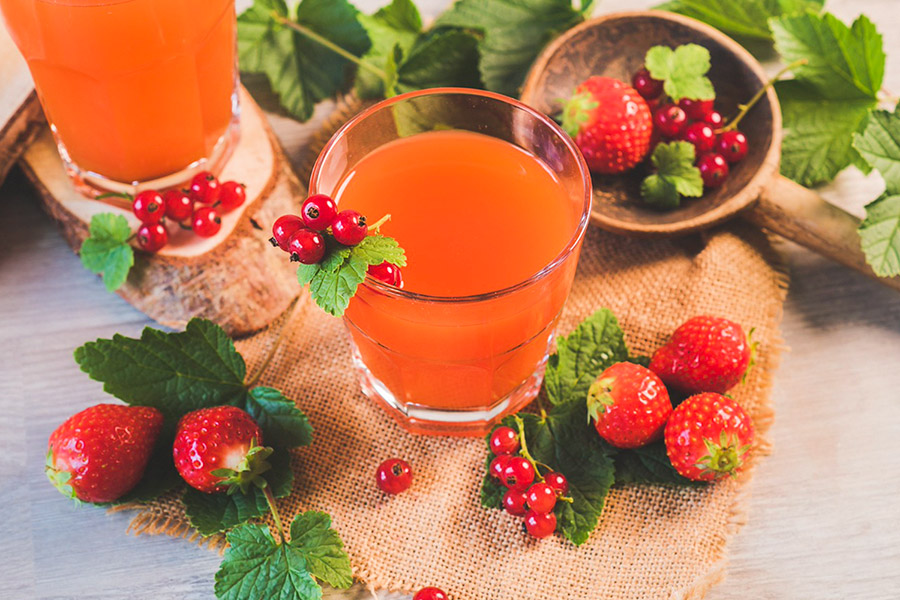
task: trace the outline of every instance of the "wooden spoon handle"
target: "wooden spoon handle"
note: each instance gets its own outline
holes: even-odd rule
[[[876,276],[866,261],[860,246],[857,230],[861,220],[827,202],[816,193],[782,176],[777,176],[772,183],[762,192],[756,205],[743,215],[749,220],[820,254],[876,279],[887,286],[900,290],[900,277],[884,278]]]

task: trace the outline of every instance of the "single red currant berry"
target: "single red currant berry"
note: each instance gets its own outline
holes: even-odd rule
[[[716,142],[716,136],[711,126],[704,122],[700,121],[696,121],[688,126],[681,135],[681,139],[690,143],[695,146],[695,155],[698,156],[713,149]]]
[[[397,494],[406,490],[410,487],[412,480],[412,471],[410,466],[405,460],[394,458],[386,460],[380,464],[376,471],[376,482],[379,488],[384,492],[390,494]]]
[[[632,81],[632,85],[637,92],[646,100],[652,100],[657,98],[662,94],[664,85],[663,81],[657,80],[652,78],[649,72],[646,68],[642,68],[633,75]]]
[[[675,138],[682,132],[687,123],[687,116],[683,109],[676,105],[672,104],[664,104],[653,115],[654,126],[659,130],[662,135],[670,139]]]
[[[144,224],[152,224],[159,223],[165,214],[166,210],[166,206],[164,198],[159,192],[152,190],[146,190],[137,194],[132,204],[132,210],[135,216]]]
[[[288,245],[292,236],[301,228],[304,226],[301,218],[295,215],[283,215],[275,221],[272,228],[273,236],[269,241],[273,246],[278,247],[285,251],[288,251]]]
[[[203,171],[193,176],[189,189],[189,193],[196,202],[207,204],[212,204],[217,201],[220,190],[219,182],[213,174],[207,171]]]
[[[301,208],[301,216],[306,227],[318,231],[322,231],[333,225],[337,212],[337,208],[333,199],[327,195],[321,194],[316,194],[306,199]]]
[[[352,246],[361,242],[365,237],[368,230],[365,217],[356,211],[352,210],[344,210],[337,214],[331,226],[333,235],[338,242],[346,246]]]
[[[714,130],[721,128],[724,123],[724,119],[719,112],[714,110],[707,114],[702,120],[711,126],[712,126]]]
[[[421,589],[414,595],[413,600],[448,600],[448,597],[445,592],[435,587],[427,587]]]
[[[553,510],[555,506],[557,498],[555,490],[545,483],[536,483],[529,488],[526,495],[528,505],[531,510],[538,513],[547,513]]]
[[[190,217],[193,211],[193,201],[185,190],[171,189],[164,193],[165,211],[165,216],[177,222],[184,221]]]
[[[308,229],[304,227],[297,230],[290,239],[288,246],[291,261],[309,265],[320,262],[325,252],[325,240],[321,233]]]
[[[521,516],[525,515],[527,511],[526,502],[526,494],[511,489],[506,491],[502,499],[504,509],[510,514],[516,516]]]
[[[194,233],[201,237],[211,237],[217,234],[221,228],[221,219],[217,211],[213,207],[206,206],[198,208],[194,211],[191,219],[191,226]]]
[[[735,130],[729,130],[721,134],[716,144],[716,151],[720,154],[730,163],[734,163],[738,162],[745,157],[748,151],[748,142],[746,137],[742,132]]]
[[[694,120],[702,120],[710,113],[714,110],[714,100],[697,100],[686,98],[682,98],[679,102],[679,106],[684,110],[688,118]]]
[[[401,268],[386,261],[376,265],[369,266],[367,271],[372,277],[389,285],[402,288],[403,284],[402,274],[400,269]]]
[[[246,187],[243,183],[239,183],[235,181],[228,181],[221,185],[218,198],[221,208],[225,211],[230,211],[242,205],[246,199]]]
[[[534,466],[524,458],[515,456],[510,458],[505,467],[501,481],[507,488],[522,492],[528,489],[534,480],[535,476]]]
[[[138,229],[136,236],[138,244],[143,251],[154,253],[158,251],[168,243],[168,232],[164,226],[160,223],[145,224]]]
[[[726,180],[729,173],[729,168],[727,162],[722,155],[715,153],[708,153],[701,156],[697,162],[697,166],[700,171],[704,186],[708,188],[715,188],[721,185]]]
[[[558,472],[551,472],[545,476],[545,483],[551,487],[555,492],[557,497],[563,497],[568,493],[569,487],[568,482],[565,476]]]
[[[536,538],[544,538],[550,535],[556,530],[557,522],[556,516],[554,512],[541,513],[531,510],[525,516],[525,527],[529,534]]]
[[[489,466],[489,472],[491,476],[503,482],[505,469],[512,456],[507,455],[497,455],[491,462]]]
[[[491,451],[496,455],[507,454],[511,455],[517,453],[520,447],[517,431],[507,426],[500,426],[493,431],[490,437],[489,443]]]

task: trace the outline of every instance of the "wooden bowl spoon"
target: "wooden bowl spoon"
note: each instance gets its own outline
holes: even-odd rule
[[[770,88],[743,120],[740,127],[749,140],[749,153],[733,168],[723,187],[706,191],[702,198],[686,199],[679,208],[666,211],[653,210],[640,200],[639,185],[645,173],[640,169],[621,175],[594,175],[594,201],[591,221],[606,230],[635,236],[656,237],[686,234],[712,226],[738,214],[798,243],[900,290],[900,277],[878,278],[869,267],[861,250],[857,230],[860,220],[823,200],[816,193],[778,175],[782,134],[781,112],[775,91]],[[642,67],[647,49],[656,45],[700,44],[710,50],[712,66],[709,75],[717,91],[716,107],[726,118],[737,113],[739,103],[748,101],[768,80],[761,66],[742,46],[717,30],[694,19],[663,11],[635,11],[609,14],[583,23],[561,35],[542,52],[526,77],[521,100],[549,115],[561,112],[561,98],[569,98],[577,85],[591,75],[603,75],[629,82],[632,74]]]

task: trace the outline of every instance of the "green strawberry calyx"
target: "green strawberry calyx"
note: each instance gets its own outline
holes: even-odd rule
[[[74,489],[70,482],[72,475],[69,471],[60,470],[56,468],[52,448],[47,452],[45,471],[50,481],[63,496],[79,502]]]
[[[735,477],[737,472],[743,465],[745,456],[750,449],[750,444],[739,445],[739,441],[735,435],[730,435],[721,430],[718,443],[706,438],[702,439],[708,453],[699,459],[695,466],[705,474],[712,473],[718,478],[728,475]]]
[[[741,381],[742,384],[746,382],[748,376],[753,367],[757,364],[759,341],[752,340],[756,327],[751,328],[747,336],[747,342],[750,347],[750,358],[748,362],[748,365],[742,376]]]
[[[256,439],[252,439],[250,448],[238,464],[233,468],[224,468],[211,471],[212,475],[222,478],[218,485],[227,486],[227,492],[229,496],[239,490],[245,495],[253,485],[263,490],[268,483],[261,475],[271,469],[271,464],[266,460],[273,452],[273,448],[257,446]]]
[[[612,395],[613,387],[616,380],[610,377],[596,380],[589,388],[587,398],[587,405],[588,421],[598,421],[607,408],[613,405],[615,401]]]
[[[578,135],[583,125],[587,123],[591,117],[591,112],[599,106],[599,103],[588,90],[576,94],[564,104],[562,120],[562,127],[567,134],[573,138]]]

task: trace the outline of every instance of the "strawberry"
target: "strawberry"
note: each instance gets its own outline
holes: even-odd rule
[[[645,367],[627,362],[619,362],[604,370],[589,389],[587,400],[589,418],[593,419],[595,427],[600,436],[614,446],[621,448],[636,448],[660,438],[667,419],[672,412],[672,405],[667,391],[663,383],[657,375]]]
[[[239,486],[245,494],[251,484],[262,485],[263,481],[260,475],[271,467],[265,460],[272,453],[272,448],[261,448],[262,432],[257,424],[248,413],[234,406],[218,406],[193,411],[183,416],[178,425],[173,448],[173,456],[176,468],[184,480],[193,487],[205,493],[213,493],[232,490]]]
[[[744,468],[749,460],[754,438],[754,430],[750,416],[732,399],[717,393],[706,392],[689,397],[674,410],[665,427],[665,442],[668,456],[672,464],[680,474],[692,480],[707,481],[729,475],[733,476]]]
[[[61,493],[71,498],[94,503],[112,502],[131,490],[142,477],[163,423],[163,414],[153,407],[98,404],[71,416],[50,435],[46,466],[47,476]]]
[[[562,127],[575,141],[582,153],[590,170],[598,173],[609,174],[620,173],[630,169],[643,160],[649,149],[653,127],[651,112],[645,100],[633,88],[622,82],[612,78],[595,76],[587,79],[577,87],[573,96],[564,106]]]
[[[707,316],[698,316],[690,319],[677,328],[670,340],[653,355],[650,367],[671,388],[690,394],[707,391],[724,393],[742,380],[752,365],[752,354],[755,349],[739,324],[726,319]]]

